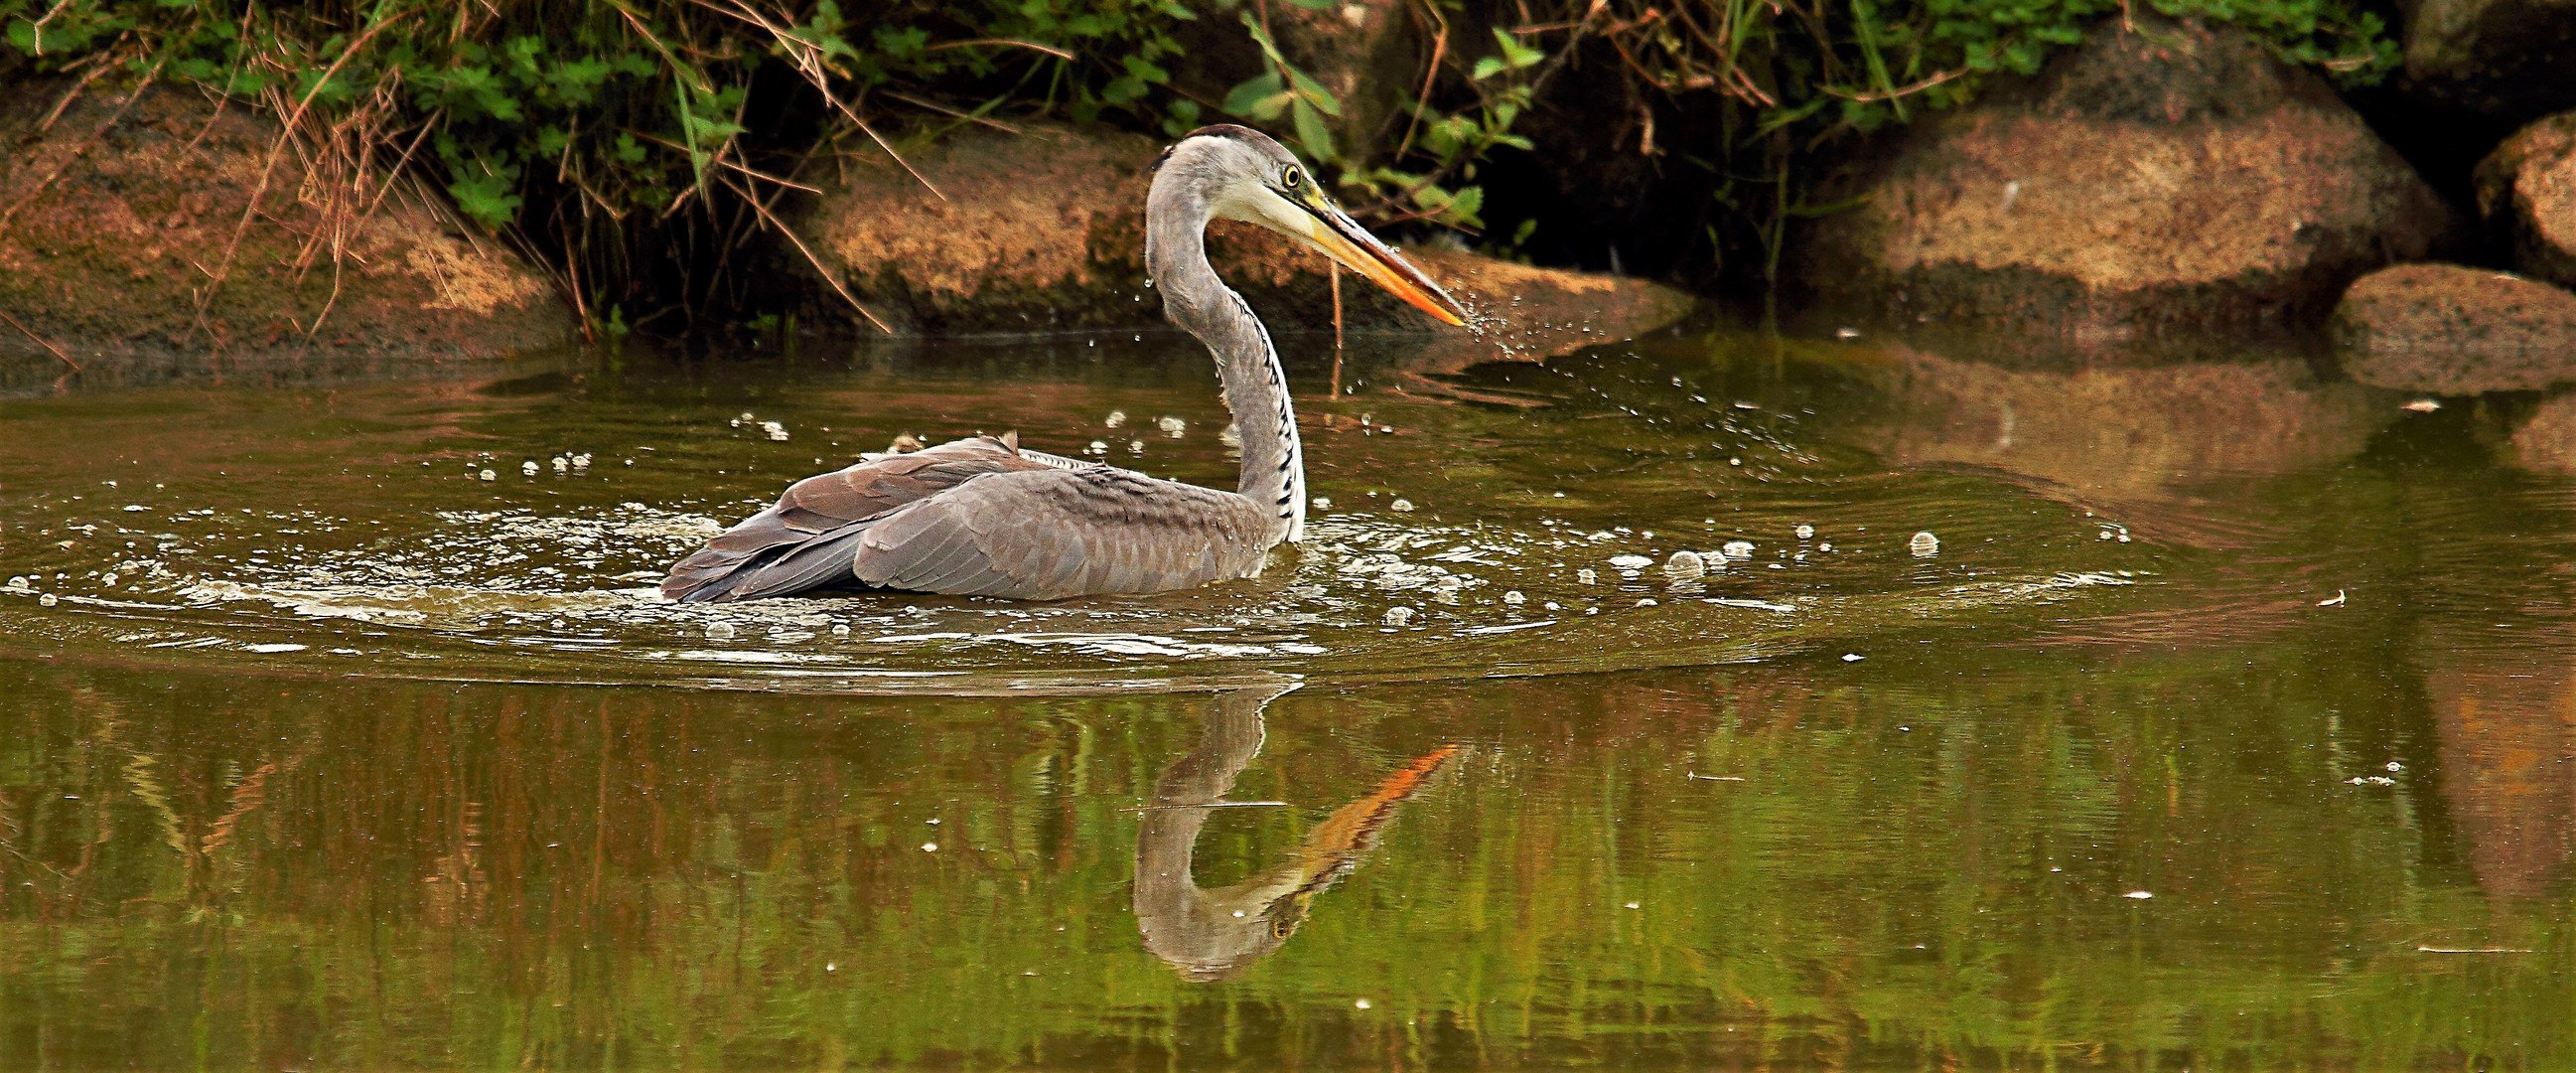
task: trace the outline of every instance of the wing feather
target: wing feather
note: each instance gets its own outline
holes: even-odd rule
[[[1089,463],[1061,469],[1063,459],[1027,457],[1008,442],[978,438],[872,461],[796,483],[773,507],[747,519],[674,567],[663,592],[676,599],[732,601],[852,585],[912,591],[1050,599],[1097,593],[1164,591],[1254,573],[1276,537],[1264,510],[1241,496]]]

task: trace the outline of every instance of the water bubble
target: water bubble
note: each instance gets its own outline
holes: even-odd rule
[[[1793,532],[1795,538],[1802,541],[1812,539],[1816,533],[1813,525],[1802,523],[1794,527]]]
[[[1415,613],[1412,608],[1399,605],[1388,609],[1384,614],[1383,621],[1388,627],[1402,627],[1408,624]]]
[[[145,512],[148,508],[139,504],[129,504],[122,508],[124,512],[131,513],[138,513]]]
[[[774,442],[784,442],[790,438],[789,432],[781,422],[775,421],[764,421],[759,424],[768,439]]]
[[[936,852],[940,846],[935,842],[924,842],[919,848],[924,852]]]
[[[573,469],[577,471],[586,470],[594,459],[590,453],[581,453],[572,456],[570,462]]]
[[[1929,531],[1917,532],[1910,540],[1908,546],[1911,554],[1918,558],[1928,558],[1938,555],[1940,543],[1937,537]]]
[[[1703,558],[1693,551],[1684,550],[1674,552],[1665,562],[1664,569],[1667,574],[1677,579],[1695,578],[1705,574],[1706,566]]]
[[[1502,595],[1502,599],[1505,604],[1516,606],[1524,604],[1526,599],[1523,593],[1516,590],[1509,590]]]
[[[45,593],[39,597],[39,602],[41,606],[48,607],[55,607],[59,602],[59,598],[55,594],[49,593]]]
[[[1332,508],[1332,501],[1327,497],[1318,496],[1313,498],[1311,501],[1312,508],[1319,511],[1328,510]]]
[[[119,581],[119,575],[112,573],[108,573],[103,575],[101,580],[104,587],[113,587],[117,585]]]
[[[850,626],[845,624],[835,624],[831,629],[832,634],[837,637],[846,637],[852,632]]]
[[[1643,568],[1651,564],[1652,560],[1644,556],[1631,554],[1623,554],[1609,558],[1608,563],[1614,567],[1624,570],[1633,570]]]
[[[723,622],[715,622],[706,627],[705,634],[709,639],[718,640],[730,639],[735,636],[735,627],[729,623]]]
[[[538,473],[540,466],[535,460],[528,460],[522,463],[521,470],[523,475],[533,477]]]
[[[559,474],[568,472],[570,468],[570,461],[566,456],[558,455],[551,458],[551,467]]]
[[[1109,451],[1109,446],[1105,441],[1095,440],[1089,443],[1085,450],[1090,454],[1097,456],[1105,455]]]
[[[1755,546],[1752,542],[1744,540],[1733,540],[1725,543],[1722,548],[1722,553],[1725,558],[1736,560],[1745,560],[1750,558],[1755,550]]]
[[[477,475],[480,480],[488,482],[495,481],[497,478],[496,471],[486,468],[479,471]]]
[[[1658,606],[1658,601],[1650,598],[1644,598],[1638,600],[1635,606],[1642,607],[1647,607]]]
[[[2386,771],[2393,772],[2403,772],[2404,766],[2401,762],[2395,761],[2389,761],[2384,766]]]
[[[1157,419],[1157,426],[1167,437],[1177,439],[1184,436],[1188,423],[1183,419],[1176,416],[1166,415]]]
[[[1833,546],[1830,542],[1820,543],[1818,550],[1821,552],[1828,553],[1834,551]]]
[[[1396,498],[1389,505],[1389,510],[1397,512],[1413,512],[1416,508],[1408,499]]]
[[[14,590],[24,590],[30,588],[30,581],[25,576],[11,576],[6,583],[6,588]]]
[[[2147,900],[2153,897],[2151,892],[2144,890],[2133,890],[2122,895],[2124,898],[2136,900]]]
[[[1595,584],[1597,580],[1597,573],[1592,568],[1580,568],[1575,575],[1578,584],[1588,585]]]
[[[1128,449],[1132,455],[1143,455],[1145,447],[1145,441],[1141,440],[1131,440],[1128,445]]]

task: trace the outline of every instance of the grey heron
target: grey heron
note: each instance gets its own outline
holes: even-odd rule
[[[1424,274],[1350,219],[1292,154],[1265,134],[1223,124],[1196,130],[1166,150],[1153,166],[1145,213],[1147,271],[1170,319],[1211,349],[1225,401],[1241,430],[1239,486],[1228,492],[1021,449],[1015,435],[966,438],[907,454],[883,456],[795,483],[772,506],[742,521],[675,565],[661,586],[664,597],[685,601],[730,601],[850,588],[1048,600],[1092,594],[1166,591],[1257,574],[1273,546],[1302,539],[1307,498],[1301,445],[1283,368],[1262,321],[1215,273],[1205,254],[1204,229],[1216,217],[1254,223],[1305,244],[1450,326],[1465,324],[1464,309]]]
[[[1462,750],[1457,743],[1444,744],[1382,779],[1374,788],[1322,819],[1272,867],[1221,889],[1200,887],[1192,873],[1199,837],[1215,809],[1228,806],[1225,796],[1264,744],[1264,706],[1288,689],[1255,686],[1218,695],[1197,746],[1165,767],[1157,783],[1153,803],[1144,810],[1136,847],[1132,904],[1145,947],[1192,981],[1222,980],[1283,945],[1305,921],[1319,896],[1355,869],[1399,809]]]

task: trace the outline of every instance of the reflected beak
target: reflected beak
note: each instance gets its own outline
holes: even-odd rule
[[[1305,237],[1311,245],[1341,265],[1365,277],[1407,303],[1449,325],[1464,326],[1466,313],[1462,306],[1412,264],[1387,247],[1335,206],[1327,204],[1300,204],[1311,222]]]

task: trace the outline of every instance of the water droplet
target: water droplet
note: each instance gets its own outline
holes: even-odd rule
[[[1597,573],[1592,568],[1580,568],[1575,575],[1578,584],[1588,585],[1595,584],[1597,580]]]
[[[1523,593],[1516,590],[1504,592],[1502,599],[1505,604],[1517,606],[1525,603],[1526,598]]]
[[[1408,499],[1396,498],[1389,505],[1389,510],[1397,512],[1413,512],[1416,508]]]
[[[570,459],[561,455],[557,455],[550,460],[551,468],[560,474],[569,471],[571,464]]]
[[[117,585],[119,581],[119,575],[112,573],[103,574],[102,581],[102,585],[106,587],[113,587]]]
[[[1355,1001],[1355,1008],[1363,1010],[1371,1009],[1371,1002],[1367,999],[1363,998]]]
[[[1842,661],[1849,663],[1860,661],[1867,658],[1857,653],[1846,653],[1841,657]]]
[[[715,622],[706,627],[705,634],[709,639],[718,640],[730,639],[735,636],[735,627],[729,623],[723,622]]]
[[[1929,531],[1917,532],[1910,540],[1908,546],[1911,554],[1918,558],[1928,558],[1938,555],[1940,544],[1938,538]]]
[[[488,482],[497,480],[497,473],[491,469],[487,468],[479,471],[477,475],[480,480]]]
[[[1794,527],[1793,532],[1795,538],[1802,541],[1812,539],[1816,533],[1812,525],[1802,523]]]
[[[1607,562],[1614,567],[1625,570],[1641,569],[1651,564],[1652,560],[1644,556],[1631,554],[1623,554],[1611,557]]]
[[[57,595],[50,593],[45,593],[39,597],[39,602],[41,606],[48,607],[53,607],[58,605],[59,599]]]
[[[1157,419],[1157,427],[1168,437],[1178,439],[1184,436],[1188,423],[1183,419],[1176,416],[1166,415]]]
[[[1392,627],[1402,627],[1408,624],[1415,612],[1412,608],[1399,605],[1388,609],[1383,618],[1385,625]]]
[[[1705,561],[1695,552],[1684,550],[1674,552],[1665,562],[1664,569],[1667,574],[1676,579],[1688,579],[1703,576],[1706,571]]]
[[[935,842],[924,842],[920,847],[923,852],[936,852],[940,846]]]
[[[1104,420],[1104,427],[1115,428],[1123,426],[1126,422],[1128,417],[1123,410],[1112,410]]]
[[[1327,497],[1318,496],[1313,498],[1311,501],[1312,508],[1319,511],[1328,510],[1332,508],[1332,501]]]
[[[2122,897],[2137,900],[2144,900],[2151,899],[2153,896],[2151,892],[2144,890],[2135,890],[2125,893]]]
[[[1745,560],[1750,558],[1756,549],[1754,543],[1744,540],[1733,540],[1725,543],[1722,548],[1722,553],[1726,558],[1736,560]]]

